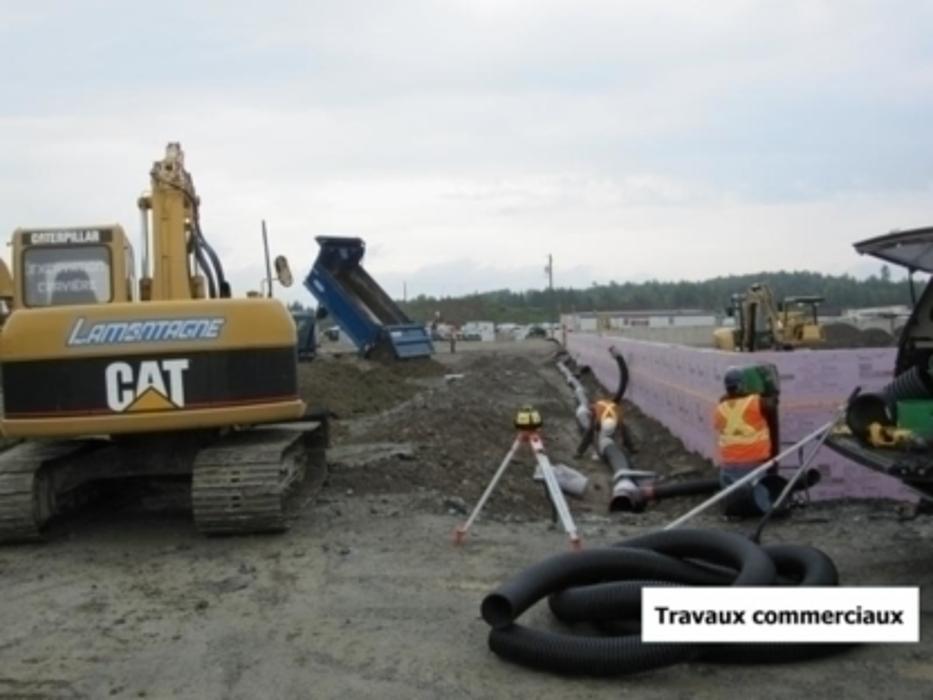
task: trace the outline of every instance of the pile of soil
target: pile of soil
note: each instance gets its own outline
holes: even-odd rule
[[[869,329],[861,330],[847,323],[831,323],[824,325],[825,342],[824,347],[828,349],[860,348],[875,347],[889,347],[896,344],[894,336],[881,329]]]
[[[542,434],[551,462],[570,465],[590,478],[590,485],[583,497],[574,502],[573,510],[606,514],[611,486],[609,469],[587,456],[577,461],[572,457],[579,442],[572,395],[555,366],[553,347],[526,353],[486,351],[466,353],[428,370],[404,363],[377,368],[357,359],[349,365],[343,360],[319,363],[314,374],[320,377],[316,395],[321,397],[328,371],[337,370],[326,379],[331,407],[339,404],[348,390],[370,396],[364,411],[337,413],[351,418],[334,421],[329,488],[369,495],[411,493],[433,500],[428,509],[466,512],[478,499],[515,438],[514,415],[522,405],[531,404],[541,412],[544,422]],[[686,452],[680,440],[629,404],[625,414],[640,448],[632,466],[665,474],[710,475],[712,468],[704,459]],[[521,448],[486,507],[485,515],[518,520],[547,517],[551,513],[542,482],[532,479],[535,463],[529,449]],[[601,391],[592,386],[590,394],[595,398]]]
[[[299,390],[303,398],[312,410],[327,410],[339,418],[347,418],[384,411],[413,396],[419,391],[419,386],[412,379],[436,377],[442,376],[447,370],[439,363],[431,359],[421,359],[387,365],[367,361],[355,356],[322,356],[309,363],[300,363],[299,368]]]
[[[574,448],[573,416],[559,389],[544,378],[541,361],[521,356],[479,353],[464,355],[464,361],[451,372],[457,378],[441,379],[429,387],[422,384],[417,394],[398,403],[393,409],[337,427],[334,444],[403,444],[412,446],[412,455],[387,454],[386,459],[375,459],[361,468],[341,470],[339,463],[333,466],[331,480],[337,487],[368,493],[418,492],[440,494],[439,507],[463,511],[477,500],[515,438],[514,415],[523,404],[532,404],[543,414],[546,426],[543,432],[549,453],[555,461],[568,458]],[[545,517],[550,511],[541,484],[531,478],[535,467],[529,450],[522,449],[500,483],[488,507],[490,513]]]
[[[824,347],[829,348],[847,348],[856,347],[860,340],[860,331],[855,327],[849,324],[843,323],[830,323],[823,326],[825,341]]]
[[[862,347],[888,347],[896,345],[895,337],[891,334],[881,329],[866,329],[861,332]]]

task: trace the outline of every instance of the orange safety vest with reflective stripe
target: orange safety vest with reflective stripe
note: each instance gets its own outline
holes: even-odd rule
[[[772,446],[768,425],[763,413],[760,395],[755,394],[748,396],[722,400],[717,407],[715,414],[715,425],[718,435],[718,443],[721,462],[725,464],[748,463],[761,463],[770,458]]]
[[[614,419],[618,421],[621,412],[620,408],[615,402],[607,400],[600,400],[593,404],[592,409],[595,421],[594,422],[597,427],[601,424],[604,419]]]

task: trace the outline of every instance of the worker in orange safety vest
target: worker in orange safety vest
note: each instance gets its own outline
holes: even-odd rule
[[[723,489],[772,457],[773,449],[768,417],[770,408],[761,395],[745,391],[742,370],[733,367],[728,369],[724,376],[725,394],[717,405],[714,416],[714,424],[718,443],[720,484]],[[747,505],[753,504],[762,514],[771,506],[770,490],[760,483],[750,484],[726,505],[726,512],[736,511],[735,504],[744,499]]]
[[[631,453],[636,453],[637,449],[629,431],[622,420],[622,406],[610,399],[600,399],[589,406],[590,429],[584,432],[580,443],[576,452],[575,457],[579,458],[583,456],[589,446],[595,442],[598,446],[598,437],[605,437],[611,440],[619,432],[623,446]]]

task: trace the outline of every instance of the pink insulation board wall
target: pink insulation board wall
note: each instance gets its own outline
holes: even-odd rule
[[[722,393],[722,377],[727,367],[752,363],[749,355],[588,334],[570,333],[567,337],[567,348],[577,361],[591,366],[602,385],[613,389],[618,379],[618,370],[607,349],[613,345],[621,351],[630,369],[631,379],[625,396],[647,414],[662,423],[690,449],[711,460],[715,460],[715,436],[712,429],[712,412]],[[755,353],[754,363],[773,363],[779,368],[781,387],[780,412],[781,442],[785,447],[830,420],[835,410],[857,385],[864,391],[878,390],[891,379],[896,350],[892,348],[860,349]],[[916,501],[916,496],[896,479],[877,473],[843,458],[824,447],[813,463],[821,470],[822,482],[810,492],[815,499],[853,498],[887,498]],[[789,470],[798,461],[795,457],[782,467]],[[652,465],[638,465],[650,469]]]

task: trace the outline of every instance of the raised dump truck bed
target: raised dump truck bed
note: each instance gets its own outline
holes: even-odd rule
[[[429,356],[434,352],[430,337],[424,326],[413,322],[365,270],[360,263],[365,251],[365,242],[358,237],[316,237],[320,247],[319,254],[304,283],[320,305],[326,309],[340,328],[352,341],[364,356],[375,354],[403,359]]]

